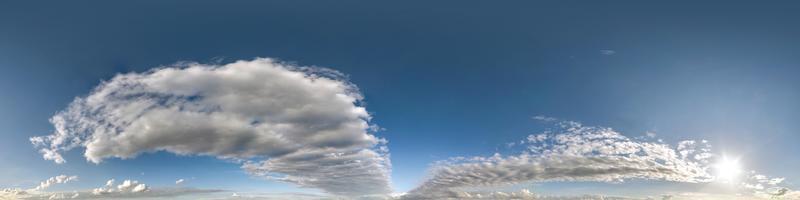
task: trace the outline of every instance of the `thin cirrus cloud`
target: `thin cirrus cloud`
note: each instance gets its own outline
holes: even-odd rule
[[[346,80],[345,76],[336,71],[324,68],[295,66],[266,58],[252,59],[223,65],[183,64],[178,66],[157,68],[143,73],[120,74],[96,87],[88,96],[76,98],[68,107],[50,119],[56,130],[50,135],[30,138],[31,142],[39,149],[45,159],[60,163],[66,162],[61,153],[78,147],[85,148],[84,157],[90,162],[99,163],[108,158],[133,158],[144,152],[163,151],[181,155],[206,155],[240,162],[244,170],[255,175],[296,184],[303,187],[316,188],[335,195],[352,196],[390,194],[389,177],[391,168],[386,141],[371,134],[370,115],[361,104],[362,97],[357,87]]]

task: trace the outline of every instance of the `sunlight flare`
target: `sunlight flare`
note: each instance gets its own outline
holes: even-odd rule
[[[734,159],[727,157],[723,157],[718,163],[714,165],[715,175],[718,181],[729,183],[734,182],[737,178],[742,172],[741,166],[738,159]]]

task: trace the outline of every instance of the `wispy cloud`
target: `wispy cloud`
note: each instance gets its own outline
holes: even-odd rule
[[[606,50],[600,50],[600,53],[604,55],[613,55],[617,53],[616,51],[608,49],[604,49]]]
[[[713,161],[717,161],[720,157],[712,153],[710,142],[705,140],[688,140],[679,142],[674,147],[659,140],[652,142],[628,137],[610,128],[603,127],[585,126],[577,122],[563,121],[556,123],[557,127],[538,134],[530,135],[518,144],[525,145],[526,149],[516,155],[506,155],[496,154],[486,157],[457,157],[435,163],[431,169],[430,178],[408,193],[398,198],[403,199],[638,199],[626,197],[613,197],[596,195],[580,196],[540,196],[525,190],[514,192],[493,191],[493,188],[510,186],[515,184],[535,182],[621,182],[632,179],[665,181],[689,184],[723,184],[714,174]],[[769,199],[773,198],[800,199],[800,193],[780,185],[785,179],[781,177],[770,177],[751,171],[731,186],[739,192],[735,195],[716,193],[674,193],[660,196],[664,199]],[[553,122],[557,120],[541,116],[534,119]]]
[[[78,176],[77,176],[57,175],[59,176],[52,177],[46,180],[41,182],[39,185],[32,189],[32,190],[37,191],[45,189],[55,184],[62,184],[70,182],[78,179]]]
[[[584,126],[576,122],[560,122],[558,128],[540,134],[530,135],[525,142],[527,149],[518,155],[505,156],[498,154],[488,157],[460,157],[442,161],[434,165],[431,178],[410,193],[410,197],[415,195],[419,198],[435,197],[439,195],[448,195],[459,188],[506,185],[528,182],[579,181],[608,182],[620,182],[629,179],[661,180],[694,183],[711,181],[714,177],[708,173],[710,158],[708,145],[702,142],[686,141],[676,149],[666,144],[638,141],[629,138],[609,128]]]
[[[532,118],[532,119],[545,122],[553,122],[558,120],[557,118],[545,116],[543,115],[538,115],[533,117]]]
[[[60,153],[79,147],[85,148],[84,156],[88,161],[99,163],[106,158],[133,158],[141,153],[161,150],[182,155],[208,155],[245,163],[242,167],[253,174],[297,184],[304,187],[318,188],[332,194],[350,196],[390,193],[389,178],[391,166],[385,141],[369,133],[374,126],[369,123],[370,115],[360,103],[362,97],[357,87],[346,80],[345,76],[336,71],[324,68],[295,66],[270,59],[257,59],[222,65],[184,64],[180,66],[159,68],[143,73],[120,74],[96,87],[88,96],[76,98],[68,107],[50,119],[56,130],[50,135],[30,138],[31,142],[40,149],[44,158],[59,163],[67,162]]]

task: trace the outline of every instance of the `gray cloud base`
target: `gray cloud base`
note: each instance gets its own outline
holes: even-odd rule
[[[336,71],[323,68],[294,66],[266,58],[239,62],[222,65],[184,64],[180,66],[159,68],[143,73],[120,74],[96,87],[88,96],[76,98],[68,107],[51,118],[55,130],[51,135],[31,138],[31,142],[39,148],[44,158],[59,163],[67,162],[59,153],[78,147],[85,148],[84,156],[88,161],[99,163],[106,158],[132,158],[144,152],[165,151],[182,155],[205,155],[245,162],[243,168],[257,175],[281,176],[281,180],[319,189],[338,195],[385,194],[391,192],[389,185],[390,163],[384,141],[370,134],[369,114],[360,103],[362,97],[357,88]],[[343,185],[358,184],[365,187],[343,187]]]

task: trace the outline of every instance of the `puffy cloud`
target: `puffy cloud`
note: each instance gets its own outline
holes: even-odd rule
[[[105,193],[98,195],[93,193],[93,191],[83,192],[80,195],[77,199],[125,199],[130,198],[137,199],[141,198],[150,199],[175,199],[175,197],[184,196],[198,197],[193,199],[211,199],[212,194],[223,192],[225,190],[209,189],[183,188],[151,188],[147,187],[146,190],[138,192],[126,192],[114,191]]]
[[[118,193],[138,193],[145,192],[149,191],[149,187],[145,184],[134,180],[125,180],[120,184],[115,187],[114,184],[115,180],[110,178],[103,187],[93,189],[91,194],[98,195],[104,195]]]
[[[39,183],[36,187],[25,190],[17,188],[8,188],[0,190],[0,200],[13,199],[59,199],[76,198],[75,194],[68,195],[61,193],[52,193],[52,194],[42,191],[56,184],[63,184],[77,180],[78,176],[57,175],[59,176],[51,177]]]
[[[40,184],[33,189],[32,190],[36,191],[45,189],[55,184],[61,184],[76,180],[78,179],[78,176],[77,176],[57,175],[59,176],[52,177],[47,179],[47,180],[40,182]]]
[[[115,185],[115,179],[110,179],[101,187],[86,192],[80,199],[96,199],[119,198],[165,198],[193,194],[199,194],[223,192],[223,190],[205,189],[183,188],[152,188],[141,182],[134,180],[124,180],[122,183]]]
[[[214,193],[222,192],[225,190],[185,188],[151,188],[142,183],[135,181],[127,180],[118,185],[114,185],[114,179],[110,180],[102,187],[87,191],[61,192],[42,192],[36,191],[32,192],[28,192],[18,189],[8,189],[0,190],[0,200],[15,200],[19,199],[30,200],[59,199],[126,199],[130,198],[137,199],[141,198],[152,199],[175,199],[175,197],[193,195],[200,199],[212,199]]]
[[[0,200],[15,200],[28,195],[29,193],[24,190],[17,188],[5,188],[0,190]]]
[[[92,190],[92,194],[97,195],[108,194],[113,192],[114,190],[114,184],[115,180],[113,179],[109,179],[111,180],[108,180],[104,186],[105,187],[96,188]]]
[[[59,163],[65,162],[60,152],[80,147],[85,148],[84,156],[89,161],[98,163],[107,158],[132,158],[143,152],[164,151],[182,155],[206,155],[241,161],[247,172],[322,190],[337,195],[387,194],[392,191],[389,186],[390,162],[384,141],[369,133],[374,126],[369,123],[370,115],[361,104],[362,96],[354,85],[348,82],[340,72],[324,68],[295,66],[277,62],[271,59],[260,58],[250,61],[239,61],[221,66],[196,64],[159,68],[143,73],[120,74],[98,86],[87,96],[76,98],[68,107],[50,119],[56,130],[50,135],[30,138],[31,142],[40,149],[44,158]]]
[[[710,156],[706,154],[710,151],[706,142],[682,142],[676,150],[666,144],[635,141],[609,128],[583,126],[576,122],[561,122],[558,129],[547,131],[541,134],[529,136],[526,142],[528,148],[519,155],[505,156],[498,154],[489,157],[455,158],[437,163],[432,170],[432,176],[420,186],[410,192],[411,196],[424,197],[443,195],[456,189],[468,187],[499,186],[529,182],[576,181],[619,182],[628,179],[660,180],[695,183],[712,181],[713,177],[708,173]]]
[[[771,177],[751,171],[745,179],[740,181],[739,186],[744,189],[749,190],[753,195],[757,197],[768,198],[779,197],[785,199],[796,199],[800,200],[800,192],[796,191],[786,188],[784,184],[782,184],[785,178],[781,177]]]

